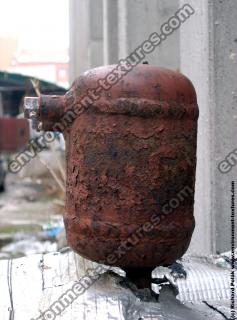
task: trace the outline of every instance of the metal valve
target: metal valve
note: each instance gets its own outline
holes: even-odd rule
[[[39,98],[37,97],[25,97],[24,102],[24,114],[25,118],[30,119],[32,122],[32,128],[38,131],[40,131],[40,123],[38,119],[39,107],[40,103],[39,102]]]

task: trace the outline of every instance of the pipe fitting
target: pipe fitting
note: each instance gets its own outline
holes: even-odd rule
[[[24,114],[25,118],[32,120],[32,128],[38,131],[57,131],[54,128],[56,123],[59,122],[64,113],[64,103],[65,99],[64,96],[59,96],[55,95],[51,96],[47,95],[42,95],[39,97],[26,97],[24,101]]]

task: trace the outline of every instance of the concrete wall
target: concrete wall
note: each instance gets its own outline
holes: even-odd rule
[[[217,168],[220,161],[226,157],[236,147],[237,127],[237,90],[236,86],[237,72],[237,34],[235,25],[237,20],[237,0],[231,0],[102,0],[70,0],[71,45],[70,51],[71,63],[71,80],[87,69],[100,65],[115,63],[121,58],[126,57],[154,31],[158,32],[162,23],[172,16],[177,9],[188,2],[197,11],[182,25],[180,29],[167,38],[155,51],[146,58],[149,63],[174,69],[179,69],[190,78],[196,88],[200,112],[198,136],[198,157],[195,205],[196,229],[191,243],[190,252],[203,254],[212,252],[230,250],[230,180],[236,176],[237,170],[235,166],[228,174],[221,174]]]
[[[187,2],[192,5],[196,12],[181,28],[180,46],[181,50],[180,61],[181,71],[191,79],[196,89],[200,111],[198,136],[197,171],[195,206],[196,228],[190,249],[194,253],[206,253],[230,250],[230,183],[236,176],[237,171],[235,166],[228,174],[219,173],[218,166],[219,162],[237,146],[236,138],[237,132],[237,103],[236,99],[237,93],[236,81],[237,77],[237,33],[236,29],[237,13],[237,1],[233,0],[226,1],[216,0],[202,0],[198,1],[192,0],[182,0],[181,5]]]
[[[104,61],[103,50],[103,0],[89,0],[89,19],[90,23],[89,30],[90,28],[89,38],[90,36],[89,45],[89,54],[90,68],[91,68],[103,65]]]
[[[119,58],[126,57],[152,33],[156,31],[159,33],[160,26],[176,12],[179,4],[177,0],[118,0],[118,13],[119,17],[118,21],[119,43]],[[149,56],[146,60],[151,64],[167,67],[173,69],[179,69],[179,32],[178,30],[171,35],[152,53]]]
[[[70,84],[79,75],[88,69],[103,65],[103,0],[96,0],[96,2],[92,0],[70,0],[69,12],[70,18]]]
[[[89,68],[89,25],[88,4],[88,0],[70,0],[69,5],[70,41],[70,62],[69,69],[70,75],[69,73],[71,83],[77,76]]]
[[[103,32],[104,52],[104,64],[107,65],[112,64],[116,64],[118,61],[118,53],[119,49],[118,42],[118,0],[104,0],[103,5],[103,28],[104,34]]]
[[[159,32],[160,25],[173,15],[178,8],[178,0],[95,0],[70,0],[70,83],[77,76],[86,70],[100,65],[117,63],[119,59],[127,56],[153,32],[155,31]],[[146,59],[149,63],[174,69],[179,69],[179,32],[178,30],[171,35]]]

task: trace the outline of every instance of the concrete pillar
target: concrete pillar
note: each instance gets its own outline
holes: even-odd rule
[[[69,76],[70,80],[70,83],[79,75],[86,70],[89,69],[90,64],[89,57],[89,5],[88,0],[70,0],[69,10],[70,34],[70,66],[69,70],[70,72]]]
[[[71,82],[80,74],[86,70],[100,65],[116,63],[119,59],[127,56],[153,32],[158,31],[163,22],[173,15],[178,7],[178,0],[95,0],[70,0],[70,80]],[[179,69],[179,31],[177,30],[164,41],[153,53],[149,54],[148,63],[163,66],[175,69]]]
[[[92,68],[103,65],[103,11],[103,0],[88,0],[89,2],[89,18],[90,24],[89,45],[89,52],[90,68]]]
[[[103,65],[103,0],[91,1],[93,0],[70,0],[69,12],[70,18],[70,82],[72,82],[78,75],[91,68],[98,66]]]
[[[118,27],[119,33],[118,37],[119,45],[119,58],[123,58],[127,56],[139,45],[146,39],[147,39],[152,32],[159,32],[160,26],[173,15],[178,8],[179,0],[118,0]],[[151,64],[167,67],[173,69],[179,69],[179,31],[177,30],[164,41],[154,52],[150,54],[146,60]]]
[[[112,64],[116,64],[118,61],[118,0],[104,0],[103,3],[103,10],[104,32],[104,63],[105,65]]]
[[[191,79],[196,89],[200,111],[198,134],[197,170],[195,204],[196,227],[190,248],[190,252],[202,254],[213,252],[230,250],[230,205],[230,185],[237,175],[237,167],[233,165],[227,174],[221,173],[218,169],[218,165],[233,150],[237,148],[237,90],[236,86],[237,72],[237,36],[235,27],[237,19],[237,0],[224,1],[220,0],[181,0],[181,6],[188,2],[196,11],[180,30],[180,70]],[[237,161],[237,156],[235,156],[235,164]]]

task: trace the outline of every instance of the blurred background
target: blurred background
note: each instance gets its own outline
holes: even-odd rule
[[[69,65],[69,25],[68,16],[69,18],[68,0],[62,0],[58,1],[54,0],[46,1],[47,0],[37,1],[23,0],[19,1],[13,0],[8,1],[2,0],[0,2],[0,50],[1,54],[0,65],[0,69],[6,71],[13,73],[18,73],[46,80],[67,88],[69,83],[68,73]]]
[[[57,250],[65,250],[66,244],[63,226],[62,215],[64,208],[65,186],[65,168],[64,157],[65,149],[63,137],[59,135],[53,143],[49,144],[17,174],[8,173],[8,162],[20,152],[24,150],[31,139],[35,139],[38,134],[22,116],[22,103],[24,96],[35,96],[40,93],[45,94],[64,94],[77,76],[87,70],[101,65],[116,64],[121,58],[125,58],[153,32],[159,32],[161,25],[174,15],[177,10],[188,2],[196,12],[152,52],[147,58],[148,63],[180,71],[190,78],[196,89],[200,111],[198,137],[198,157],[195,203],[196,228],[189,251],[200,255],[226,251],[230,250],[230,193],[230,181],[236,177],[237,171],[235,165],[227,175],[218,170],[219,163],[236,147],[237,123],[237,91],[236,87],[237,69],[237,31],[236,27],[237,7],[237,0],[199,0],[71,0],[0,0],[0,200],[0,258],[5,258]]]
[[[54,251],[58,249],[59,240],[57,237],[63,230],[62,214],[64,206],[64,179],[65,175],[64,158],[64,145],[62,135],[52,144],[48,146],[34,159],[16,175],[8,173],[8,162],[15,157],[17,153],[24,150],[31,139],[36,139],[39,134],[31,128],[31,124],[23,118],[22,109],[23,98],[27,95],[36,96],[37,89],[46,94],[63,94],[69,86],[69,0],[36,1],[26,0],[0,0],[0,7],[0,192],[0,258],[18,257],[34,253]],[[61,248],[66,245],[63,232]]]

